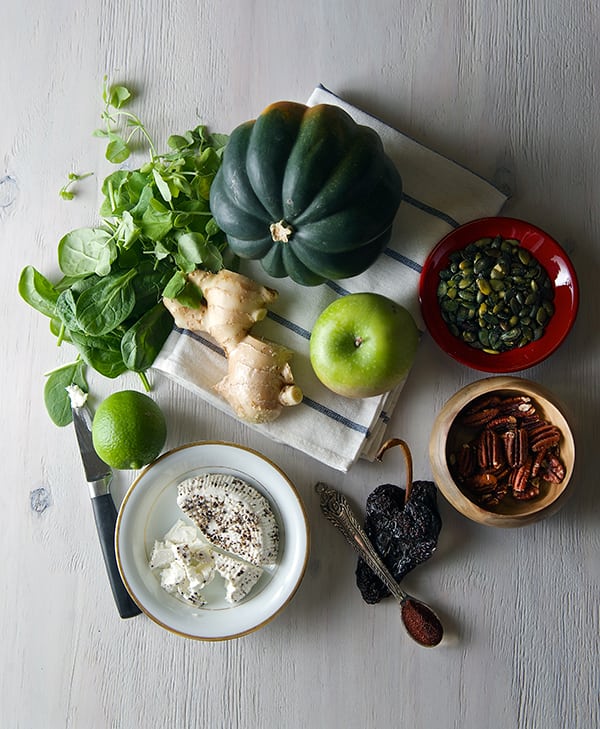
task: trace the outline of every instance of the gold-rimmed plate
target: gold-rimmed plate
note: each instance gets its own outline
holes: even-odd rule
[[[118,515],[115,540],[117,560],[122,578],[131,596],[147,616],[160,626],[174,633],[193,639],[212,641],[236,638],[262,627],[280,613],[293,597],[305,573],[309,551],[309,528],[303,503],[296,489],[284,472],[258,452],[236,444],[207,441],[189,444],[165,453],[145,469],[132,484],[125,496]],[[149,560],[155,540],[161,540],[172,525],[179,519],[187,520],[176,503],[177,487],[182,480],[203,473],[226,473],[239,477],[255,488],[269,501],[279,525],[280,542],[277,563],[272,567],[266,568],[259,581],[243,601],[233,606],[225,601],[223,585],[217,577],[206,589],[207,606],[200,608],[186,604],[161,588],[158,578],[149,568]]]

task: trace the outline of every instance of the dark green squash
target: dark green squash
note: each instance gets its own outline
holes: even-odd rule
[[[359,125],[341,108],[326,103],[311,107],[286,101],[271,104],[257,118],[240,125],[231,133],[219,170],[210,189],[210,206],[216,222],[227,235],[231,250],[242,258],[259,259],[267,272],[274,277],[288,276],[301,285],[316,285],[328,279],[347,278],[363,272],[374,262],[390,239],[392,224],[402,197],[402,179],[384,150],[380,137],[370,127]]]

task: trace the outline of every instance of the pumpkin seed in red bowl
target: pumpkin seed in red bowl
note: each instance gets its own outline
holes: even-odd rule
[[[442,239],[425,261],[419,283],[419,295],[424,322],[435,341],[450,356],[473,369],[496,373],[510,373],[529,368],[543,361],[561,345],[573,326],[579,306],[579,287],[574,267],[563,249],[551,236],[530,223],[512,218],[492,217],[473,221],[457,228]]]

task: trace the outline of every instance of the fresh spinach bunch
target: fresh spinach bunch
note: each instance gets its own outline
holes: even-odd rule
[[[209,189],[220,164],[227,136],[209,133],[204,125],[168,139],[169,153],[158,154],[151,136],[137,115],[124,108],[133,96],[125,86],[109,86],[105,77],[103,92],[103,127],[93,133],[107,140],[106,157],[112,163],[121,165],[130,157],[136,137],[141,136],[149,150],[149,161],[136,169],[116,169],[103,182],[99,225],[69,231],[58,243],[58,265],[63,276],[54,284],[32,266],[24,267],[17,288],[25,301],[50,319],[50,327],[60,343],[69,341],[78,352],[75,362],[49,373],[44,392],[46,406],[52,420],[59,426],[71,422],[70,401],[65,387],[69,378],[86,390],[85,365],[107,377],[114,378],[127,371],[138,372],[146,389],[150,388],[145,372],[152,364],[172,329],[172,317],[160,300],[164,296],[179,299],[188,305],[198,304],[198,293],[187,284],[186,274],[199,267],[214,271],[223,267],[226,238],[213,219],[209,205]],[[73,199],[70,184],[89,176],[72,174],[60,193],[62,199]]]

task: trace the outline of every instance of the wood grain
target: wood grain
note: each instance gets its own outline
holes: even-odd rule
[[[587,729],[600,725],[598,687],[600,548],[596,464],[600,394],[598,322],[600,318],[599,132],[597,11],[593,3],[561,4],[550,1],[380,0],[374,4],[331,2],[151,0],[145,2],[34,0],[26,4],[6,3],[0,25],[2,117],[0,128],[0,238],[4,255],[0,309],[3,331],[1,394],[4,418],[1,554],[4,586],[0,599],[3,644],[0,680],[1,726],[19,729],[176,728],[370,727],[399,726],[475,729],[482,726]],[[567,407],[578,450],[573,497],[559,515],[519,530],[495,530],[466,520],[444,501],[440,503],[444,524],[437,555],[406,579],[406,588],[429,602],[443,617],[448,638],[440,648],[426,651],[406,640],[394,601],[365,606],[354,584],[355,556],[320,514],[313,485],[321,480],[343,490],[359,510],[377,483],[404,482],[400,460],[390,454],[382,465],[360,462],[345,476],[247,430],[166,381],[156,379],[154,394],[167,413],[170,427],[168,447],[206,437],[240,442],[263,452],[287,472],[305,500],[314,539],[306,578],[289,608],[262,631],[230,643],[206,644],[176,638],[142,617],[120,622],[110,596],[73,432],[51,426],[42,404],[43,373],[74,357],[66,345],[58,350],[44,320],[17,298],[16,285],[21,268],[30,263],[49,276],[57,274],[56,244],[65,231],[95,222],[101,182],[109,168],[101,141],[91,137],[101,111],[100,91],[105,74],[138,90],[137,109],[162,147],[167,136],[204,122],[224,133],[277,99],[305,100],[319,82],[505,188],[512,196],[504,211],[547,229],[568,251],[581,279],[582,301],[576,328],[553,358],[525,373],[552,390]],[[412,445],[415,478],[431,478],[426,445],[435,416],[453,392],[480,376],[445,358],[426,336],[388,432]],[[57,196],[69,172],[94,171],[69,204]],[[139,387],[134,376],[116,382],[89,377],[96,400],[120,387]],[[113,488],[119,502],[133,474],[120,473]]]

